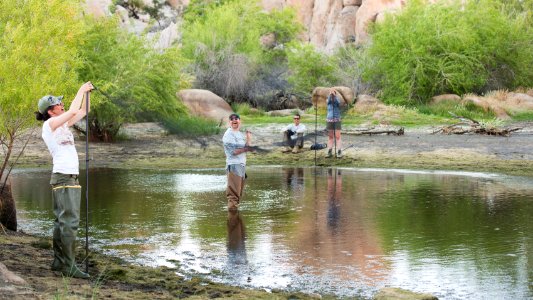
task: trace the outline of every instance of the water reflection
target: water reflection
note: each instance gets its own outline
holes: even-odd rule
[[[304,168],[294,167],[287,167],[283,169],[285,178],[283,188],[292,192],[293,197],[302,197],[305,191],[304,176]]]
[[[328,212],[327,223],[331,230],[334,235],[338,233],[339,222],[340,216],[340,204],[342,200],[342,177],[340,168],[339,170],[328,169],[327,187],[328,195]]]
[[[228,210],[227,229],[227,242],[228,260],[230,265],[242,265],[247,263],[245,243],[246,236],[245,235],[245,228],[243,220],[240,215],[240,211]]]
[[[238,213],[228,214],[224,195],[225,178],[223,169],[174,171],[116,170],[103,169],[91,170],[89,216],[91,247],[139,264],[180,266],[186,276],[204,276],[214,281],[257,288],[278,288],[346,297],[370,297],[378,289],[385,286],[395,286],[422,292],[431,292],[443,299],[487,298],[494,299],[520,299],[533,298],[533,240],[531,236],[533,229],[533,179],[525,177],[508,177],[491,174],[326,168],[265,167],[247,169],[249,176],[245,200]],[[42,190],[49,180],[49,172],[18,171],[12,178],[12,186],[19,216],[19,226],[26,232],[50,235],[51,202],[49,189]]]

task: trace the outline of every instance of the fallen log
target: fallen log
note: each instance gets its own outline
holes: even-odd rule
[[[381,134],[392,135],[401,136],[399,135],[404,135],[404,129],[405,128],[401,127],[399,129],[395,130],[389,129],[391,130],[374,130],[373,128],[369,129],[350,131],[342,131],[342,134],[357,135],[376,135]]]
[[[476,120],[469,118],[456,115],[450,112],[454,118],[460,119],[461,122],[446,126],[440,128],[432,132],[432,134],[440,133],[449,135],[452,134],[470,134],[470,133],[487,135],[502,136],[509,136],[513,132],[519,130],[523,128],[500,128],[491,126],[489,127],[482,124]]]

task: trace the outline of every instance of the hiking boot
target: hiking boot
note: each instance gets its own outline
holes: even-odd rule
[[[337,154],[337,158],[341,158],[343,156],[341,150],[338,150]]]
[[[292,151],[293,150],[289,147],[285,147],[282,151],[282,153],[288,153]]]
[[[67,276],[65,277],[70,277],[84,279],[89,279],[90,277],[90,275],[80,270],[74,265],[70,266],[72,267],[64,267],[61,271],[62,275]]]
[[[51,270],[54,271],[61,271],[63,268],[63,264],[56,258],[55,257],[51,265]]]
[[[332,149],[329,149],[327,155],[324,157],[328,158],[331,158],[333,155]]]

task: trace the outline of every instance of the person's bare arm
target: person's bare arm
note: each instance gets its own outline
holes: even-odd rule
[[[85,108],[83,108],[83,112],[81,112],[82,116],[78,115],[81,110],[81,104],[82,104],[85,92],[92,90],[94,88],[89,81],[81,86],[76,95],[68,110],[59,116],[55,117],[50,120],[50,127],[52,131],[53,131],[67,122],[70,127],[76,122],[85,116],[86,114]],[[79,118],[75,122],[71,122],[75,118]]]
[[[90,97],[86,97],[84,96],[82,101],[81,103],[81,107],[76,113],[68,122],[68,126],[72,126],[77,122],[87,115],[90,110]],[[89,111],[87,111],[87,103],[89,107]],[[88,103],[86,102],[87,100],[88,102]]]

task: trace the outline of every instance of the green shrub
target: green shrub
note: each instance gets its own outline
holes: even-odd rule
[[[114,139],[124,121],[158,121],[169,118],[171,119],[186,114],[184,107],[178,100],[176,96],[176,91],[188,85],[188,81],[181,71],[183,63],[180,54],[176,48],[169,48],[162,52],[151,48],[149,43],[145,39],[124,31],[119,27],[116,19],[97,20],[87,19],[88,28],[85,37],[85,44],[80,53],[81,57],[87,62],[79,72],[79,76],[86,80],[92,80],[101,92],[93,92],[89,118],[91,135],[96,139],[109,141]]]
[[[526,18],[511,17],[502,10],[498,1],[488,0],[470,1],[462,8],[460,1],[454,1],[453,4],[443,3],[429,5],[423,0],[409,1],[406,7],[400,14],[387,17],[385,21],[375,26],[372,35],[373,41],[367,53],[373,62],[364,71],[364,78],[380,86],[384,102],[410,104],[423,103],[436,94],[448,93],[463,94],[467,92],[482,93],[490,89],[505,88],[511,89],[517,86],[530,84],[533,79],[533,56],[532,31],[527,25]]]
[[[283,45],[294,38],[301,27],[295,21],[295,14],[293,10],[285,9],[281,11],[264,12],[258,5],[258,1],[236,0],[226,1],[192,1],[193,7],[187,9],[185,16],[186,21],[183,30],[183,53],[191,62],[190,71],[195,77],[195,87],[207,89],[231,102],[248,102],[257,104],[258,100],[273,90],[283,89],[287,85],[282,75],[286,72],[285,49]],[[275,45],[271,48],[263,47],[260,42],[262,35],[273,33],[275,37]]]
[[[320,86],[332,86],[336,79],[334,73],[335,67],[330,58],[330,57],[315,50],[313,46],[308,44],[306,45],[296,42],[291,44],[288,53],[287,51],[288,65],[290,70],[290,74],[288,78],[289,83],[292,84],[294,93],[300,95],[301,97],[310,96],[314,88]]]
[[[250,106],[250,104],[246,103],[233,103],[232,106],[233,111],[240,115],[245,116],[243,115],[250,116],[259,116],[264,115],[264,111],[260,109],[255,109]]]
[[[334,76],[337,80],[336,85],[340,85],[350,87],[356,94],[374,94],[375,87],[371,86],[371,82],[363,80],[363,71],[365,65],[369,66],[372,62],[365,53],[367,46],[359,46],[357,47],[351,44],[348,44],[339,48],[331,58],[334,65]]]

